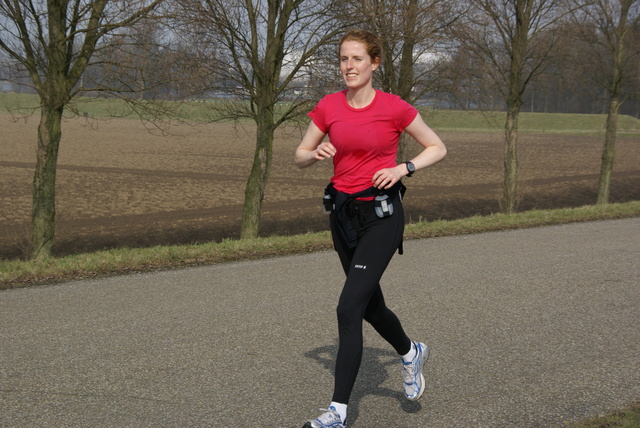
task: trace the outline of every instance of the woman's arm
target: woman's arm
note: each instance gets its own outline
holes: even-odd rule
[[[410,161],[415,164],[416,170],[430,166],[442,160],[447,155],[447,150],[444,144],[435,132],[425,123],[420,115],[417,115],[414,121],[404,130],[425,148],[422,152]],[[403,168],[406,170],[406,165],[402,163]]]
[[[434,131],[423,121],[422,117],[418,114],[411,124],[405,128],[405,131],[424,147],[423,151],[411,160],[417,170],[430,166],[440,161],[446,156],[447,152],[445,145]],[[375,173],[372,181],[374,186],[380,188],[390,188],[398,181],[409,173],[406,164],[403,163],[393,168],[383,169]]]
[[[295,151],[294,160],[295,164],[300,168],[305,168],[310,166],[321,160],[330,158],[334,156],[336,152],[335,147],[329,142],[322,142],[326,134],[317,127],[312,120],[299,146]]]

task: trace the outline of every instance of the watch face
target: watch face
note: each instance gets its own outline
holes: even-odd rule
[[[411,173],[415,172],[415,167],[413,163],[412,162],[408,162],[406,163],[409,173]]]

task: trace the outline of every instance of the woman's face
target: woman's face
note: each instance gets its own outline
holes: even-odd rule
[[[346,85],[349,89],[358,89],[371,84],[373,72],[379,67],[379,57],[373,62],[364,44],[356,41],[344,41],[340,48],[340,67],[343,79]]]

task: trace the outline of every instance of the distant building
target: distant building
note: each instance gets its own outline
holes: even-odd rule
[[[22,82],[23,81],[17,82],[0,79],[0,93],[15,93],[34,94],[35,92],[33,88],[29,85],[24,83],[28,83],[28,81]]]
[[[15,92],[15,85],[11,82],[4,80],[0,80],[0,92]]]

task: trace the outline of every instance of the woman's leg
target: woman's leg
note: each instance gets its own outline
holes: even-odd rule
[[[411,341],[404,331],[400,321],[393,311],[386,306],[381,288],[379,285],[376,291],[370,301],[365,312],[364,319],[371,324],[376,331],[392,346],[399,355],[405,355],[411,350]]]
[[[358,245],[355,249],[349,249],[334,228],[334,243],[347,277],[339,301],[337,309],[339,333],[339,346],[335,374],[335,385],[333,401],[347,404],[361,363],[363,343],[362,330],[362,320],[366,318],[383,337],[400,353],[407,353],[411,342],[404,332],[398,318],[385,305],[379,282],[387,266],[401,242],[404,223],[401,207],[393,216],[372,221],[361,234]]]

